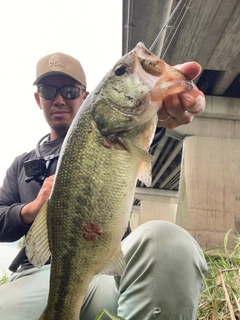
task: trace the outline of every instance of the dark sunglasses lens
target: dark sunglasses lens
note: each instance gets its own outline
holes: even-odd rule
[[[38,88],[38,92],[40,95],[42,97],[46,99],[51,99],[55,96],[56,92],[56,88],[51,86],[39,86]]]
[[[63,97],[64,98],[68,100],[72,100],[78,98],[80,94],[80,88],[76,87],[67,86],[62,88],[61,89],[61,93]]]

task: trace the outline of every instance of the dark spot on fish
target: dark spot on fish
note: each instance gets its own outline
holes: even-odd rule
[[[77,203],[82,204],[83,200],[81,196],[77,196],[76,199]]]
[[[102,232],[99,226],[94,223],[90,222],[82,225],[83,237],[88,241],[92,241],[96,239],[97,237],[98,236],[102,234]]]
[[[102,117],[100,117],[96,119],[96,122],[97,126],[101,132],[108,126],[107,120],[106,122],[103,118],[102,120]]]
[[[126,70],[126,66],[123,64],[121,64],[117,66],[116,67],[114,71],[116,76],[120,76],[124,74],[125,74]]]

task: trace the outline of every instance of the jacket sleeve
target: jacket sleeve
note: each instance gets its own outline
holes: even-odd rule
[[[30,226],[23,223],[20,213],[22,208],[26,203],[22,204],[20,200],[19,189],[18,176],[19,158],[16,158],[8,170],[4,179],[3,184],[0,189],[0,242],[11,242],[15,241],[19,239],[26,234],[30,227]]]

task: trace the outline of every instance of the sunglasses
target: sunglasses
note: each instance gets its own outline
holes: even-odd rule
[[[55,98],[58,93],[60,93],[63,98],[67,100],[73,100],[79,97],[81,92],[83,92],[86,90],[85,89],[73,86],[69,86],[57,87],[49,85],[39,85],[38,88],[38,92],[41,97],[48,100]]]

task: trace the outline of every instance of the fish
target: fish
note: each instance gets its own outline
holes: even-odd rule
[[[26,253],[30,262],[40,268],[51,257],[50,284],[47,305],[39,319],[44,320],[78,320],[84,297],[89,284],[96,274],[122,275],[126,265],[123,253],[121,249],[121,240],[127,227],[133,202],[136,183],[138,179],[147,186],[151,186],[151,163],[154,157],[148,152],[154,136],[158,120],[157,114],[162,106],[162,101],[168,94],[177,93],[189,89],[192,84],[180,71],[170,66],[152,53],[140,42],[136,47],[121,58],[103,78],[92,92],[85,100],[74,119],[63,142],[54,180],[52,191],[48,200],[38,214],[26,237]]]

